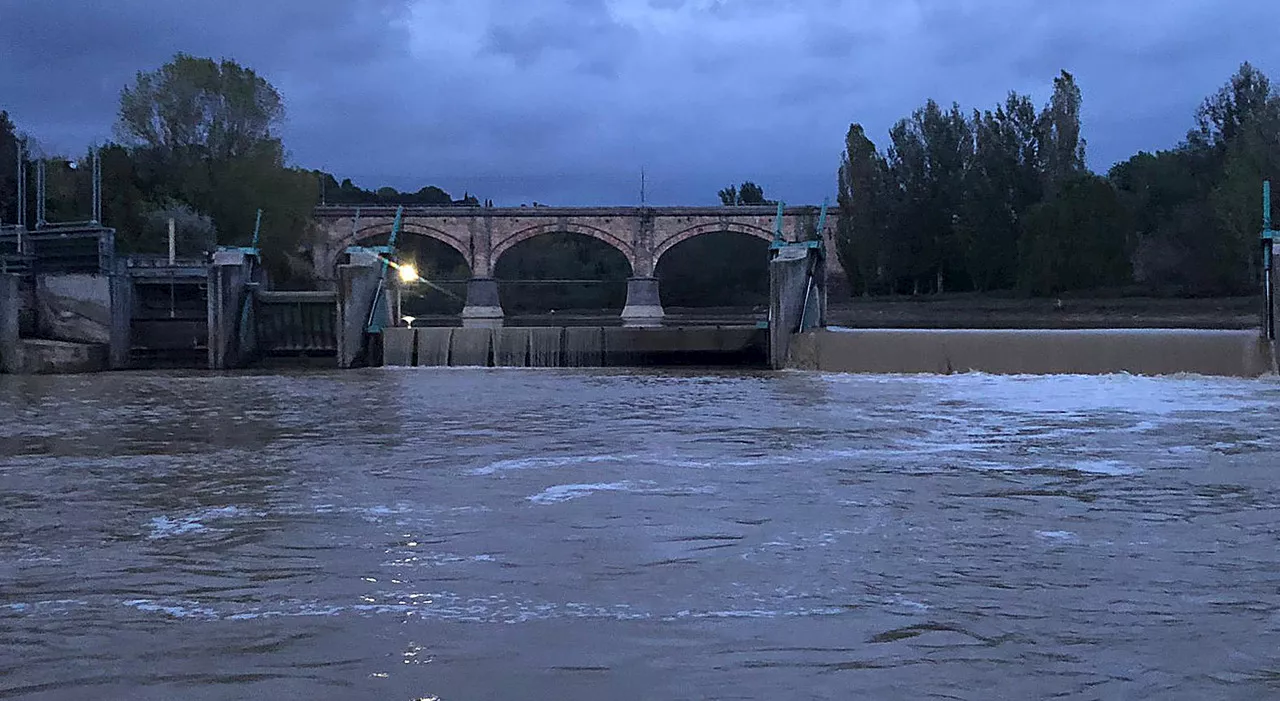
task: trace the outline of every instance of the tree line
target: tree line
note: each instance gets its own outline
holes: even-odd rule
[[[1101,175],[1088,171],[1081,129],[1082,94],[1073,76],[1064,71],[1054,82],[1052,97],[1039,109],[1029,96],[1013,93],[991,109],[967,111],[930,101],[890,129],[888,147],[880,151],[859,123],[849,126],[838,179],[837,252],[855,295],[1008,290],[1044,296],[1073,290],[1132,289],[1161,294],[1252,294],[1258,276],[1259,182],[1280,166],[1280,101],[1266,76],[1246,62],[1222,89],[1205,99],[1186,138],[1171,150],[1138,154]],[[104,223],[115,228],[122,252],[164,252],[168,218],[177,222],[179,253],[193,254],[250,241],[256,209],[264,209],[261,244],[276,281],[306,283],[316,204],[482,205],[470,192],[458,200],[434,185],[404,193],[387,187],[368,190],[325,172],[288,166],[279,128],[284,116],[284,99],[266,79],[236,62],[180,55],[154,71],[140,72],[121,93],[115,141],[101,148]],[[727,301],[729,294],[757,294],[745,276],[757,251],[728,235],[686,245],[698,263],[674,265],[683,279],[670,293],[681,298]],[[547,239],[530,240],[521,276],[615,279],[622,275],[591,242]],[[47,208],[49,221],[85,220],[89,213],[90,155],[49,160]],[[0,223],[13,223],[19,205],[34,219],[34,172],[28,172],[27,202],[17,203],[17,148],[39,151],[4,112],[0,112]],[[717,193],[724,205],[773,204],[760,185],[747,181]]]
[[[1225,86],[1202,102],[1186,139],[1170,150],[1137,154],[1100,176],[1085,167],[1086,144],[1081,135],[1082,94],[1073,76],[1065,71],[1055,80],[1052,97],[1039,111],[1029,96],[1013,93],[992,109],[965,111],[956,103],[946,110],[932,100],[890,129],[888,149],[878,150],[859,123],[849,126],[838,179],[837,251],[855,295],[1015,290],[1031,295],[1051,295],[1073,290],[1138,289],[1145,293],[1210,295],[1253,294],[1259,277],[1260,183],[1280,166],[1280,100],[1264,74],[1246,62]]]
[[[231,60],[218,61],[181,54],[155,71],[141,72],[122,90],[115,129],[117,140],[101,147],[103,223],[116,229],[117,249],[124,253],[160,253],[167,250],[167,221],[174,218],[179,255],[200,255],[220,245],[245,245],[251,240],[258,208],[264,209],[260,239],[265,262],[277,282],[304,284],[311,273],[308,255],[313,233],[312,213],[316,204],[480,204],[471,194],[455,202],[448,193],[432,185],[407,194],[388,187],[368,191],[325,172],[288,166],[279,130],[285,111],[283,98],[265,78]],[[27,202],[18,203],[17,155],[20,145],[31,159],[44,158],[46,165],[46,219],[51,223],[89,220],[91,203],[91,151],[77,157],[45,157],[34,140],[22,134],[6,112],[0,111],[0,223],[15,223],[19,206],[25,207],[29,225],[35,224],[35,166],[28,167]]]

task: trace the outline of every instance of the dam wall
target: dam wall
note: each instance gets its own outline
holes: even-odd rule
[[[623,328],[609,327],[414,328],[396,327],[382,331],[383,366],[515,367],[582,367],[707,366],[729,365],[766,367],[768,357],[768,329],[748,327]]]
[[[1275,346],[1253,330],[1127,329],[1065,330],[969,330],[829,329],[798,333],[791,342],[787,368],[846,373],[935,373],[982,372],[996,374],[1095,374],[1126,373],[1141,375],[1197,374],[1215,376],[1254,377],[1277,372]]]

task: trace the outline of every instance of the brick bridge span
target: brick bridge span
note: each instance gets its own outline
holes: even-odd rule
[[[470,326],[501,325],[502,316],[493,275],[496,263],[504,253],[523,241],[548,233],[575,233],[601,240],[623,253],[631,268],[624,323],[635,326],[659,325],[663,316],[655,273],[660,257],[680,243],[705,233],[736,232],[768,241],[773,238],[777,211],[776,206],[714,207],[529,207],[507,208],[450,206],[405,206],[401,236],[414,235],[435,239],[459,252],[472,270],[462,322]],[[325,206],[316,208],[314,215],[320,234],[313,256],[319,277],[330,280],[345,248],[391,232],[396,208],[392,206]],[[809,239],[817,228],[820,209],[814,206],[785,207],[782,221],[783,237],[789,241]],[[844,278],[834,252],[835,210],[829,210],[825,230],[821,234],[827,249],[828,279]]]

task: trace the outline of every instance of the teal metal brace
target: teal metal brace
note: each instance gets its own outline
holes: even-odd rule
[[[824,198],[823,204],[821,208],[816,238],[804,241],[790,242],[785,241],[782,236],[783,203],[779,203],[778,213],[775,225],[775,233],[774,238],[770,245],[770,250],[775,251],[791,247],[799,247],[823,250],[822,235],[825,225],[829,203],[829,198]]]
[[[384,324],[387,314],[387,275],[403,221],[403,205],[397,208],[391,234],[387,245],[371,247],[367,249],[377,252],[381,260],[381,266],[377,290],[367,323],[366,331],[370,333],[381,333],[384,328]]]

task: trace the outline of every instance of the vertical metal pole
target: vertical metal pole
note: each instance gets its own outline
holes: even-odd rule
[[[92,177],[93,181],[92,190],[92,223],[99,224],[102,220],[101,193],[101,161],[100,148],[94,147],[92,157]]]
[[[1272,229],[1271,202],[1271,184],[1269,180],[1263,182],[1263,226],[1264,232],[1268,232]]]
[[[174,266],[176,262],[176,234],[175,219],[171,216],[168,220],[168,262],[170,266]]]
[[[42,229],[46,222],[45,193],[46,186],[45,182],[46,178],[46,164],[44,158],[37,159],[37,191],[36,214],[36,229]]]
[[[27,177],[25,151],[23,142],[19,141],[17,145],[17,202],[18,206],[17,217],[17,245],[19,254],[24,253],[27,207],[26,181]]]
[[[252,248],[257,249],[259,245],[260,233],[260,228],[262,217],[262,209],[259,208],[257,211],[255,224],[251,246]]]

